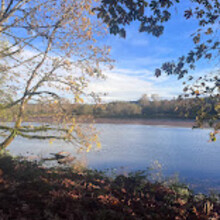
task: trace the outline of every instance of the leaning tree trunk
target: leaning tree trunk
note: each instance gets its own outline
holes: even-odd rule
[[[0,150],[3,150],[9,146],[16,136],[16,134],[15,130],[12,132],[11,133],[0,145]]]
[[[0,145],[0,150],[3,150],[8,147],[15,138],[17,134],[16,130],[21,127],[23,112],[24,114],[25,104],[26,104],[28,100],[24,100],[23,98],[23,102],[22,100],[19,110],[19,111],[15,124],[13,131],[12,130],[10,134]]]

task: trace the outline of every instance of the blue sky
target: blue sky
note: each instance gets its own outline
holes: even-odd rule
[[[193,44],[192,39],[190,35],[196,31],[197,25],[196,19],[186,20],[183,15],[185,9],[189,8],[191,6],[188,1],[184,1],[184,3],[173,10],[172,19],[166,24],[164,33],[161,37],[157,38],[145,33],[138,33],[138,24],[134,23],[126,28],[127,32],[126,39],[123,39],[118,36],[108,36],[102,41],[107,45],[111,46],[112,50],[111,49],[112,58],[116,60],[114,66],[116,67],[111,71],[106,72],[107,78],[106,82],[95,82],[91,84],[91,88],[99,92],[107,92],[108,96],[103,98],[104,101],[124,100],[136,100],[141,97],[141,95],[145,93],[150,95],[155,93],[159,94],[162,98],[171,98],[176,97],[181,93],[183,88],[182,84],[183,80],[179,80],[174,76],[168,77],[164,75],[159,78],[154,77],[154,72],[155,68],[160,67],[163,62],[175,60],[180,56],[185,55],[192,48]],[[191,73],[194,75],[203,75],[215,67],[214,63],[203,60],[197,63],[196,70]]]
[[[176,97],[182,93],[183,86],[182,84],[183,80],[177,80],[177,77],[163,75],[157,79],[154,75],[154,70],[162,65],[165,61],[175,61],[179,56],[186,55],[194,45],[190,36],[198,28],[196,19],[185,20],[184,15],[184,10],[191,8],[190,0],[183,0],[178,6],[178,8],[174,7],[171,12],[172,14],[171,20],[166,23],[164,33],[161,37],[157,38],[146,33],[138,33],[139,25],[135,22],[126,27],[126,39],[121,38],[118,36],[108,34],[107,36],[100,40],[99,44],[106,45],[111,47],[111,56],[115,61],[113,70],[109,70],[103,71],[107,77],[106,81],[100,80],[94,80],[90,82],[88,90],[90,92],[107,93],[107,96],[101,96],[104,102],[115,101],[130,101],[137,100],[144,94],[148,94],[149,98],[153,94],[158,94],[163,99],[170,99]],[[216,67],[213,61],[209,62],[203,60],[197,63],[196,70],[188,75],[200,76],[207,73]],[[37,47],[44,47],[45,45],[42,41],[36,40]],[[24,35],[24,33],[17,30],[18,34]],[[30,49],[27,53],[33,53]]]

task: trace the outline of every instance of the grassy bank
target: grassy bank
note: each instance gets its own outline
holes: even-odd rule
[[[70,168],[53,168],[47,169],[32,162],[23,161],[7,156],[0,156],[0,219],[4,220],[9,219],[18,220],[16,219],[38,220],[45,219],[58,220],[63,219],[108,220],[113,219],[117,220],[124,219],[191,219],[219,219],[220,215],[220,211],[219,196],[215,196],[195,195],[187,188],[178,184],[165,185],[164,183],[151,183],[143,173],[137,173],[127,176],[120,175],[113,178],[110,178],[99,172],[88,170],[81,171]]]

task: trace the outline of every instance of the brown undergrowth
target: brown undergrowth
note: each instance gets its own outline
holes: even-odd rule
[[[210,197],[203,195],[195,195],[189,191],[186,187],[175,184],[167,186],[161,183],[148,181],[145,175],[141,172],[126,176],[120,175],[114,178],[107,177],[104,173],[89,170],[81,171],[77,171],[70,168],[45,168],[35,163],[23,160],[15,159],[9,156],[0,156],[0,220],[39,220],[43,219],[54,220],[68,219],[91,220],[109,220],[113,219],[118,220],[141,219],[214,219],[219,219],[220,211],[219,197],[217,195]]]

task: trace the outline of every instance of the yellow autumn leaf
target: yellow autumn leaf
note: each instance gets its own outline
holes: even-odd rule
[[[84,102],[83,98],[82,98],[78,96],[75,97],[75,102],[78,103],[84,103]]]
[[[68,131],[69,135],[70,134],[73,132],[74,128],[74,126],[72,126]]]
[[[100,147],[102,147],[100,142],[97,142],[97,148],[100,149],[102,148]]]
[[[91,37],[91,31],[87,31],[86,33],[86,37],[87,35],[90,39]]]
[[[95,15],[95,13],[91,10],[89,10],[89,14],[91,15]]]
[[[215,109],[217,112],[220,111],[220,103],[218,103],[215,107]]]
[[[90,152],[91,148],[92,150],[92,145],[90,143],[86,150],[87,153]]]
[[[195,93],[197,95],[201,94],[200,93],[199,90],[196,90]]]
[[[87,22],[87,18],[86,17],[82,17],[82,21],[85,22]]]

